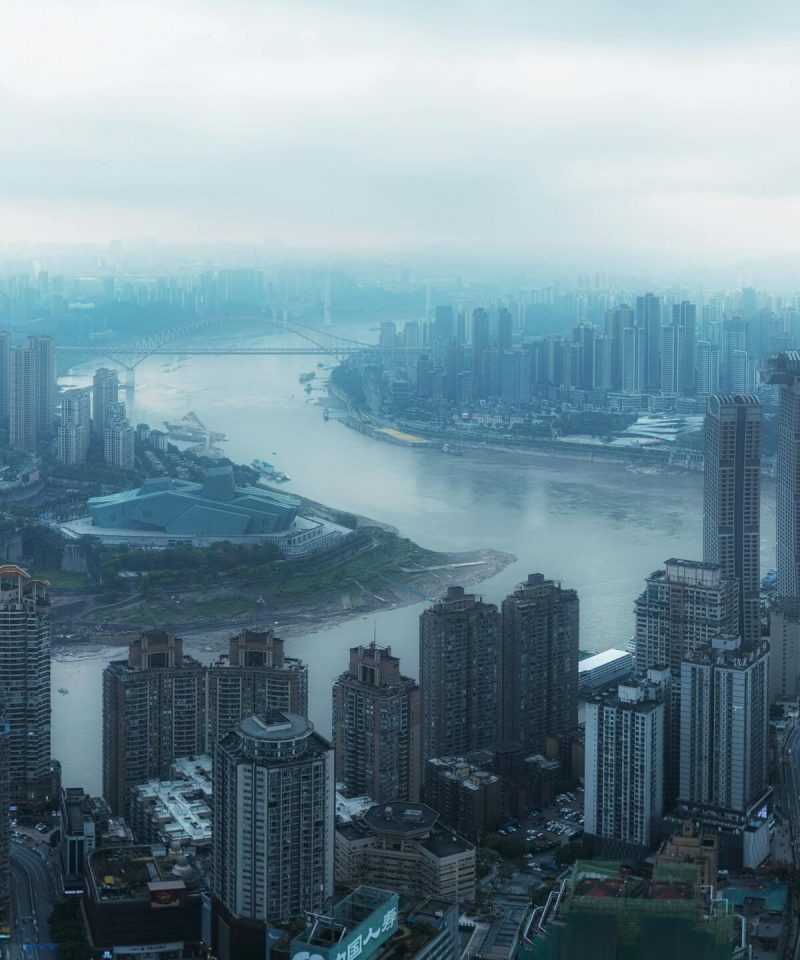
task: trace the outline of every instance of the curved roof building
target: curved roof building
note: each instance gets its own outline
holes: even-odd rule
[[[216,538],[270,535],[288,530],[296,519],[300,503],[296,498],[254,487],[236,487],[232,466],[210,468],[203,484],[169,478],[153,478],[145,480],[141,487],[108,496],[88,499],[88,508],[92,525],[106,529],[152,531],[181,536],[206,536]]]

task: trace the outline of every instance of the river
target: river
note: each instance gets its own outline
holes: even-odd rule
[[[459,458],[377,442],[322,417],[322,390],[307,397],[297,377],[315,368],[317,358],[262,356],[197,356],[176,361],[150,357],[137,368],[132,420],[160,428],[165,418],[178,418],[192,409],[208,427],[228,435],[223,447],[232,460],[247,463],[255,457],[272,461],[293,479],[285,488],[333,506],[392,523],[405,536],[434,550],[457,551],[491,547],[517,555],[518,561],[478,587],[485,599],[497,603],[530,572],[538,571],[578,590],[581,607],[581,647],[592,651],[624,646],[633,629],[633,602],[642,589],[644,577],[670,557],[700,558],[702,546],[702,485],[699,475],[635,475],[620,465],[543,457]],[[110,647],[100,653],[74,649],[53,652],[53,754],[62,761],[64,784],[101,792],[101,673],[105,662],[123,651]],[[347,666],[347,648],[373,639],[392,646],[406,674],[418,675],[418,618],[423,602],[289,639],[286,652],[310,663],[310,715],[320,732],[330,734],[330,682]],[[774,567],[774,485],[766,484],[763,501],[762,570]],[[63,384],[86,384],[90,370],[86,367],[61,380]],[[377,336],[361,328],[346,333],[363,340]],[[292,340],[275,337],[269,343],[290,345]],[[204,660],[211,654],[192,649]]]

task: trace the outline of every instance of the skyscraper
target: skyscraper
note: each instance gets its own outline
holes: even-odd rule
[[[110,404],[118,401],[119,393],[119,381],[117,371],[106,368],[101,368],[96,371],[93,381],[93,431],[102,441],[107,423]]]
[[[447,594],[420,615],[420,677],[422,712],[422,761],[438,756],[455,756],[493,744],[497,738],[498,650],[500,619],[497,608],[456,586],[448,588]]]
[[[696,326],[696,305],[687,301],[683,301],[679,304],[673,305],[673,324],[678,324],[683,332],[683,340],[682,359],[683,363],[682,378],[683,392],[688,395],[694,395],[696,386],[696,379],[695,375],[697,335]]]
[[[11,334],[7,331],[0,331],[0,429],[8,429],[9,425],[10,406],[11,374],[10,364],[11,354]]]
[[[706,562],[719,565],[725,578],[737,578],[739,585],[739,635],[747,648],[760,641],[760,475],[763,410],[757,396],[736,394],[732,395],[715,395],[709,398],[705,426],[703,555]]]
[[[275,636],[272,629],[263,631],[245,630],[230,639],[227,661],[220,661],[207,669],[207,696],[209,723],[207,752],[211,752],[216,741],[235,728],[244,717],[277,709],[304,716],[308,714],[308,668],[301,660],[284,656],[284,640]]]
[[[133,470],[135,465],[135,431],[128,421],[125,404],[117,401],[112,401],[107,404],[105,415],[106,423],[103,438],[104,462],[118,469]]]
[[[738,629],[738,582],[733,578],[723,576],[720,565],[672,558],[666,561],[664,569],[653,572],[646,578],[644,592],[636,599],[635,616],[636,669],[640,671],[656,666],[669,666],[677,681],[681,661],[689,654],[707,647],[716,636],[735,634]]]
[[[9,755],[10,725],[3,715],[3,704],[0,702],[0,930],[6,931],[10,923],[11,870],[10,865],[10,817],[9,810],[11,802],[9,775]]]
[[[9,442],[11,447],[28,452],[35,452],[37,444],[36,402],[35,368],[33,355],[29,347],[11,347],[9,364],[10,374]]]
[[[736,579],[724,577],[718,565],[672,558],[666,561],[665,568],[654,572],[646,579],[645,590],[636,601],[635,616],[636,668],[641,672],[649,668],[668,667],[671,672],[670,692],[665,702],[665,749],[664,800],[668,807],[678,798],[680,763],[680,699],[681,663],[688,656],[707,650],[714,638],[738,632],[738,608],[739,591]]]
[[[45,335],[33,335],[28,337],[28,348],[32,355],[34,390],[34,413],[38,439],[53,436],[56,407],[56,372],[54,343],[52,337]]]
[[[766,642],[742,650],[738,637],[722,637],[713,641],[710,648],[692,655],[683,662],[681,672],[680,800],[691,807],[706,807],[743,815],[748,813],[767,791],[769,718],[768,714],[769,654]]]
[[[575,591],[536,573],[531,574],[503,601],[499,688],[502,737],[520,743],[531,752],[544,752],[546,737],[572,731],[577,723],[579,625],[579,601]]]
[[[315,731],[310,721],[289,712],[271,711],[266,716],[246,718],[217,744],[214,754],[213,777],[213,865],[212,892],[235,918],[270,924],[283,924],[310,911],[322,911],[333,894],[334,866],[334,810],[335,790],[333,751],[330,744]]]
[[[586,762],[585,767],[584,830],[602,855],[621,859],[633,855],[641,855],[653,846],[658,834],[658,823],[663,812],[663,757],[665,734],[665,695],[669,680],[669,670],[650,670],[647,678],[619,685],[616,694],[601,694],[586,703]]]
[[[374,643],[351,648],[349,667],[333,684],[333,733],[337,782],[344,782],[351,793],[368,795],[379,804],[396,800],[418,802],[421,771],[420,748],[420,690],[415,680],[401,675],[399,658],[392,656],[390,647],[381,647]]]
[[[670,396],[683,396],[685,392],[684,386],[685,366],[685,332],[681,323],[673,316],[673,321],[661,327],[661,393]]]
[[[70,390],[63,394],[61,402],[61,418],[57,433],[57,456],[60,462],[67,464],[76,464],[85,462],[89,446],[91,431],[90,392],[89,388]]]
[[[762,379],[779,389],[778,444],[776,486],[776,522],[777,590],[779,596],[800,600],[800,352],[792,351],[770,355],[762,370]]]
[[[169,779],[171,765],[175,759],[205,752],[206,744],[205,669],[199,662],[183,654],[183,640],[162,630],[149,630],[130,643],[128,659],[109,662],[103,673],[103,794],[115,814],[126,814],[131,788],[151,778]]]
[[[486,395],[486,386],[483,379],[484,365],[484,354],[490,347],[490,319],[487,311],[481,307],[473,310],[472,319],[471,343],[472,349],[472,365],[475,397],[482,397]]]
[[[28,573],[14,565],[2,565],[0,569],[0,694],[4,702],[6,720],[10,727],[7,740],[9,789],[12,800],[17,803],[38,803],[55,795],[58,787],[51,757],[50,648],[49,595],[47,582],[29,577]]]
[[[661,380],[661,362],[660,358],[661,340],[661,303],[659,298],[652,293],[647,293],[636,298],[636,326],[641,329],[644,343],[644,373],[642,378],[643,388],[649,392],[654,393],[662,389]]]

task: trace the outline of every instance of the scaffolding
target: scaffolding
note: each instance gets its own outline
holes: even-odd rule
[[[528,930],[520,951],[520,960],[574,960],[585,957],[594,960],[701,960],[730,960],[733,954],[733,916],[728,901],[715,899],[712,888],[700,884],[700,872],[695,864],[682,863],[657,865],[650,880],[629,874],[618,862],[577,862],[569,878],[538,913]]]

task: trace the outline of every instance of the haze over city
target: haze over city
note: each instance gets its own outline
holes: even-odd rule
[[[796,30],[799,16],[794,4],[671,4],[667,7],[612,2],[518,3],[454,3],[180,2],[159,3],[11,3],[7,6],[0,123],[4,133],[0,177],[0,241],[76,242],[149,235],[164,241],[242,241],[293,250],[346,252],[429,251],[496,260],[534,258],[552,268],[596,269],[764,267],[792,274],[780,258],[798,253]]]

